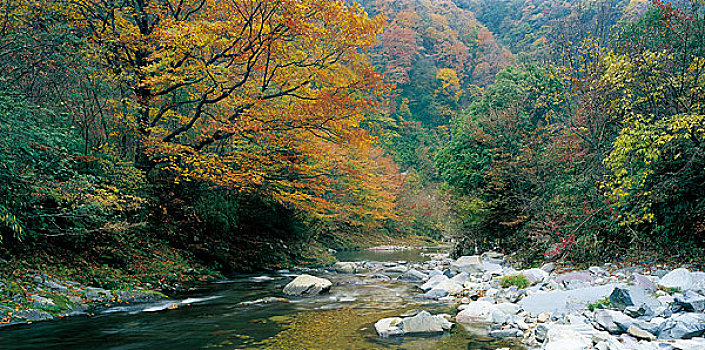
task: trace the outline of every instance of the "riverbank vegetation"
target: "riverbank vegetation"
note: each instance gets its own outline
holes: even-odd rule
[[[654,1],[641,17],[609,26],[606,20],[589,23],[568,17],[555,42],[555,60],[545,63],[527,60],[498,74],[496,82],[455,121],[451,140],[436,157],[440,172],[449,185],[466,233],[466,247],[496,245],[522,254],[525,261],[564,259],[575,261],[618,260],[625,256],[652,252],[656,258],[669,256],[678,260],[702,259],[704,237],[705,195],[703,144],[703,71],[705,16],[701,2],[670,3]]]

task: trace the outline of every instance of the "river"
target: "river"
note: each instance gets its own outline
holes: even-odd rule
[[[229,279],[207,284],[186,296],[146,304],[122,305],[102,311],[90,317],[86,316],[67,317],[59,320],[16,326],[0,330],[0,349],[288,349],[496,349],[506,347],[517,349],[521,347],[482,336],[484,329],[455,326],[451,332],[438,336],[381,338],[376,335],[373,324],[382,317],[395,316],[415,310],[427,310],[435,314],[443,312],[455,315],[453,305],[421,300],[413,297],[419,293],[413,284],[396,280],[384,281],[373,275],[350,275],[317,270],[308,272],[331,280],[334,284],[330,293],[311,298],[289,297],[290,302],[244,305],[240,303],[267,297],[284,297],[281,290],[297,272],[282,271],[249,275],[233,276]],[[366,250],[339,253],[339,261],[423,261],[422,250],[379,251]]]

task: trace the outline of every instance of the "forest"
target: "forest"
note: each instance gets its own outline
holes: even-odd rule
[[[337,0],[0,0],[0,272],[23,280],[31,270],[68,277],[103,288],[134,286],[165,290],[228,273],[297,265],[320,266],[334,262],[330,251],[401,242],[408,244],[453,241],[455,256],[497,249],[529,267],[549,260],[583,264],[648,255],[658,260],[704,261],[705,243],[705,4],[702,0],[667,1],[625,0],[570,1],[552,0],[363,0],[358,2]]]

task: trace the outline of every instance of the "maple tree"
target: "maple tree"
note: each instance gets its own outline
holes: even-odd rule
[[[71,9],[90,39],[86,54],[105,68],[95,74],[104,80],[116,81],[124,93],[112,100],[111,105],[121,125],[136,146],[137,166],[160,177],[170,177],[174,182],[203,181],[241,191],[263,191],[279,201],[301,206],[317,202],[324,210],[329,203],[326,199],[336,176],[346,176],[340,168],[335,175],[328,170],[343,161],[335,157],[345,157],[336,148],[367,149],[372,141],[358,126],[365,112],[376,105],[380,94],[386,90],[379,75],[366,60],[363,51],[375,43],[383,22],[381,17],[368,17],[360,7],[339,1],[222,1],[196,0],[175,2],[166,0],[129,2],[97,1],[73,1]]]

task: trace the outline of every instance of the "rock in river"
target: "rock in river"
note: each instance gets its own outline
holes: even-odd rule
[[[356,272],[357,270],[357,264],[354,262],[337,262],[331,267],[336,271],[342,273],[347,273],[351,274]]]
[[[460,272],[467,272],[471,274],[483,272],[483,267],[482,262],[479,256],[462,256],[455,261],[451,262],[451,269]]]
[[[385,318],[380,320],[375,323],[375,328],[378,334],[383,337],[402,335],[424,334],[435,333],[441,333],[445,330],[450,330],[453,324],[446,319],[444,315],[432,315],[426,311],[422,311],[412,317],[406,317],[402,318],[398,317]]]
[[[283,292],[288,295],[313,296],[323,292],[329,291],[332,285],[331,281],[326,279],[304,274],[297,277],[283,288]]]

